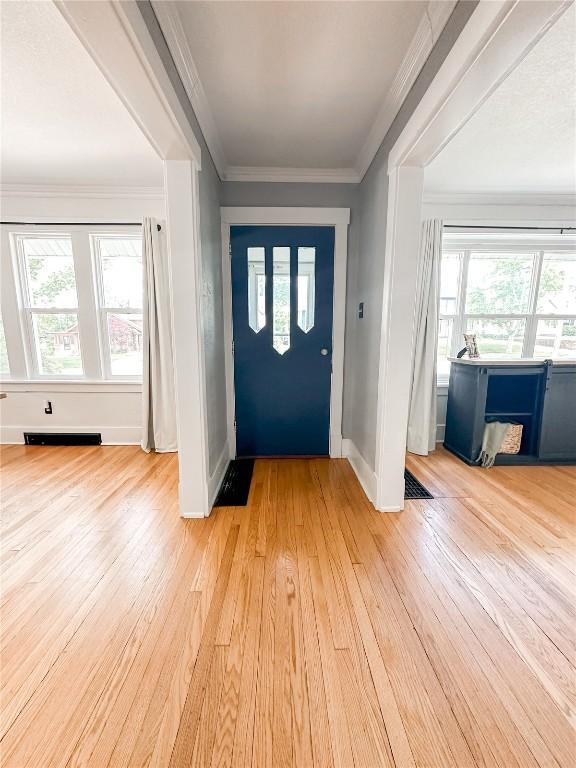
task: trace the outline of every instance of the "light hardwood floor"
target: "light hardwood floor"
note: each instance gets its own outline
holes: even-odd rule
[[[133,447],[34,448],[2,447],[2,765],[6,768],[141,766],[184,768],[189,766],[394,768],[567,768],[575,765],[574,620],[576,468],[555,467],[471,469],[441,450],[427,459],[409,457],[409,466],[438,498],[410,503],[402,514],[377,514],[367,502],[346,460],[258,460],[248,507],[216,510],[206,521],[178,518],[176,457],[145,454]]]

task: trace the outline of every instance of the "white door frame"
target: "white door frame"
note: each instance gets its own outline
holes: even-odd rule
[[[415,306],[421,222],[424,169],[460,130],[568,7],[572,1],[550,0],[546,3],[534,3],[515,0],[481,0],[390,152],[388,163],[389,180],[377,413],[376,458],[375,470],[377,481],[376,508],[382,511],[400,511],[404,506],[404,471],[411,371],[414,348],[414,313],[406,310]]]
[[[164,163],[164,187],[167,219],[165,227],[170,265],[178,446],[180,515],[184,517],[204,517],[209,515],[208,442],[203,330],[202,325],[202,262],[199,232],[200,220],[198,177],[201,167],[201,149],[135,0],[88,2],[73,0],[55,0],[55,4],[152,145]]]
[[[230,226],[236,225],[281,226],[326,226],[335,228],[332,354],[332,376],[331,380],[329,450],[331,458],[342,457],[342,418],[344,363],[344,343],[348,234],[350,208],[265,207],[221,207],[224,323],[228,442],[230,457],[236,456],[234,366],[232,346],[233,333],[230,240]]]

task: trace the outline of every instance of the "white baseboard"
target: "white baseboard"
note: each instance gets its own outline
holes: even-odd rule
[[[229,464],[230,458],[230,448],[227,440],[223,448],[214,471],[210,476],[208,484],[209,507],[211,510],[215,500],[219,489]]]
[[[47,429],[46,425],[38,426],[24,425],[26,426],[4,426],[0,428],[0,444],[24,444],[23,432],[77,433],[91,433],[98,432],[102,434],[102,445],[139,445],[141,441],[142,427],[84,426],[51,426]]]
[[[366,461],[357,448],[352,440],[345,438],[342,441],[342,456],[348,459],[369,501],[374,504],[377,485],[376,474]]]

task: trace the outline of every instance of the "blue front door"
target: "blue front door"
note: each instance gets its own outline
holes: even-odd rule
[[[331,377],[334,228],[328,227],[233,226],[231,230],[236,439],[237,456],[297,456],[329,455],[330,399]]]

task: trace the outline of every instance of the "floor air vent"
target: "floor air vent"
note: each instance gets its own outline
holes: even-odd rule
[[[411,472],[405,469],[404,473],[405,483],[405,490],[404,499],[430,499],[434,498],[430,492],[421,484]]]
[[[83,445],[100,445],[102,442],[101,433],[40,433],[24,432],[24,440],[26,445],[51,445],[60,446]]]

